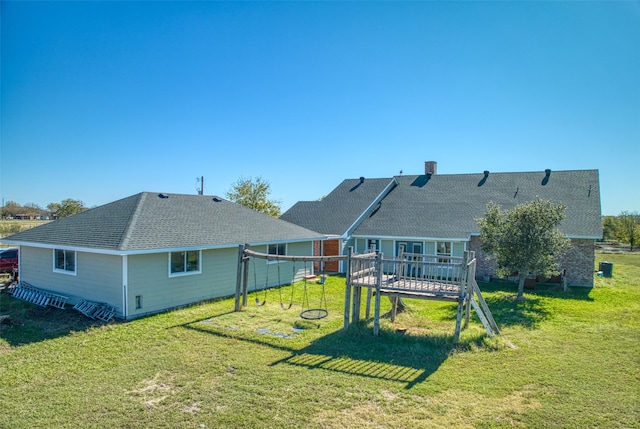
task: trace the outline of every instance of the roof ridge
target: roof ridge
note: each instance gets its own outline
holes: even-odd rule
[[[135,209],[130,217],[122,239],[120,244],[118,250],[126,250],[129,243],[132,237],[132,233],[135,229],[135,226],[139,218],[139,215],[142,209],[143,204],[146,199],[147,192],[143,192],[138,194],[138,200],[135,206]]]
[[[516,171],[489,171],[493,176],[498,174],[503,175],[526,174],[537,174],[539,173],[544,174],[545,170]],[[456,173],[438,173],[433,175],[433,177],[444,176],[475,176],[484,174],[484,171],[476,171],[478,172]],[[557,170],[550,169],[552,174],[561,173],[589,172],[595,172],[599,170],[596,168],[589,169],[579,169]],[[395,175],[394,178],[403,177],[414,177],[425,176],[424,172],[419,174],[411,174]]]

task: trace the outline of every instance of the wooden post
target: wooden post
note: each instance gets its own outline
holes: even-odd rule
[[[362,286],[355,285],[353,286],[352,309],[352,323],[358,323],[360,319],[360,312],[362,292]]]
[[[234,311],[239,312],[241,309],[241,303],[240,299],[242,283],[242,278],[244,259],[244,245],[240,244],[238,253],[237,276],[236,282],[235,301],[235,306]]]
[[[391,298],[392,306],[391,322],[395,322],[396,317],[399,298],[398,296],[395,296]]]
[[[245,308],[247,305],[247,296],[249,293],[249,258],[244,258],[244,273],[242,287],[242,304]],[[245,244],[244,247],[245,249],[249,249],[249,244]]]
[[[394,263],[394,267],[396,279],[399,281],[405,276],[406,264],[404,260],[405,254],[405,245],[400,245],[397,259]],[[398,306],[402,311],[407,307],[401,297],[397,297],[392,303],[393,306],[392,321],[395,321],[395,315],[396,317]]]
[[[465,254],[465,262],[466,272],[465,276],[466,280],[466,285],[465,283],[467,302],[466,302],[465,325],[464,323],[465,328],[469,325],[470,317],[471,301],[474,296],[474,292],[473,285],[475,281],[475,251],[466,251]]]
[[[346,272],[345,293],[344,316],[344,330],[348,329],[350,320],[350,309],[351,287],[351,272],[352,262],[351,260],[353,252],[353,247],[348,247],[347,263]]]
[[[376,276],[377,274],[376,283],[376,290],[374,318],[374,336],[378,336],[379,334],[380,303],[382,283],[383,274],[382,273],[382,260],[383,256],[381,252],[376,255]]]
[[[456,320],[456,324],[454,338],[454,342],[458,343],[460,334],[462,318],[462,314],[464,309],[464,302],[462,298],[463,297],[459,297],[458,302],[458,308]]]
[[[362,291],[362,287],[357,285],[353,285],[352,294],[352,300],[351,319],[352,323],[358,323],[360,319],[360,312]],[[351,268],[352,272],[358,272],[363,269],[362,264],[362,259],[357,258],[351,260]]]
[[[457,311],[456,322],[454,337],[454,342],[458,343],[460,334],[462,322],[463,314],[465,311],[467,305],[470,305],[470,297],[467,292],[467,277],[468,269],[467,265],[468,261],[468,251],[465,251],[463,261],[462,270],[459,282],[458,307]]]
[[[471,299],[473,296],[473,290],[468,287],[471,285],[470,276],[469,264],[472,259],[473,252],[465,251],[464,253],[464,257],[462,277],[460,286],[461,288],[461,292],[463,292],[462,288],[464,288],[465,308],[465,317],[463,326],[465,329],[468,325],[470,320],[470,315]]]

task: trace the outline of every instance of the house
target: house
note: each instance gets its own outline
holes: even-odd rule
[[[249,243],[255,251],[275,254],[312,255],[313,243],[324,239],[323,235],[280,219],[274,218],[215,196],[164,194],[144,192],[71,216],[67,217],[6,237],[3,241],[20,247],[20,279],[39,289],[66,296],[71,304],[84,300],[106,303],[116,308],[116,317],[130,319],[208,299],[233,295],[236,287],[239,245]],[[257,269],[266,270],[268,261],[264,261]],[[284,274],[295,275],[290,268]]]
[[[559,228],[571,239],[572,246],[568,253],[559,261],[567,282],[573,285],[593,286],[595,255],[595,240],[602,237],[599,178],[598,170],[586,170],[494,173],[487,171],[471,174],[437,174],[437,162],[425,162],[424,174],[368,179],[363,177],[345,180],[320,201],[298,202],[280,217],[285,220],[327,235],[330,239],[316,246],[316,254],[345,254],[347,247],[353,246],[356,252],[363,252],[374,247],[385,255],[397,256],[401,245],[407,252],[431,255],[462,256],[465,250],[475,251],[478,260],[476,273],[480,277],[495,275],[495,266],[482,251],[479,237],[480,231],[476,220],[484,216],[487,204],[492,201],[505,209],[539,198],[566,205],[565,219]]]

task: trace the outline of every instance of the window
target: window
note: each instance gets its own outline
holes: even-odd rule
[[[201,251],[182,251],[180,252],[174,252],[170,253],[170,276],[190,274],[196,274],[201,272],[200,263]]]
[[[284,243],[280,243],[278,244],[269,244],[267,253],[270,255],[286,255],[286,244]],[[275,263],[279,261],[273,260],[267,260],[267,263]]]
[[[367,251],[380,251],[380,247],[379,240],[375,239],[368,239],[367,242]]]
[[[76,252],[74,251],[58,249],[54,249],[54,271],[62,273],[76,275]]]
[[[439,257],[438,262],[449,262],[450,260],[451,252],[451,242],[437,242],[437,255],[440,256],[447,256],[447,258],[440,258]]]
[[[273,255],[285,255],[286,253],[286,245],[285,243],[281,243],[279,244],[272,244],[268,245],[268,254]]]

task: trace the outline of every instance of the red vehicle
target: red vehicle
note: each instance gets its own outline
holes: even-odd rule
[[[15,273],[18,269],[19,253],[17,248],[7,248],[5,249],[0,249],[0,273]]]

